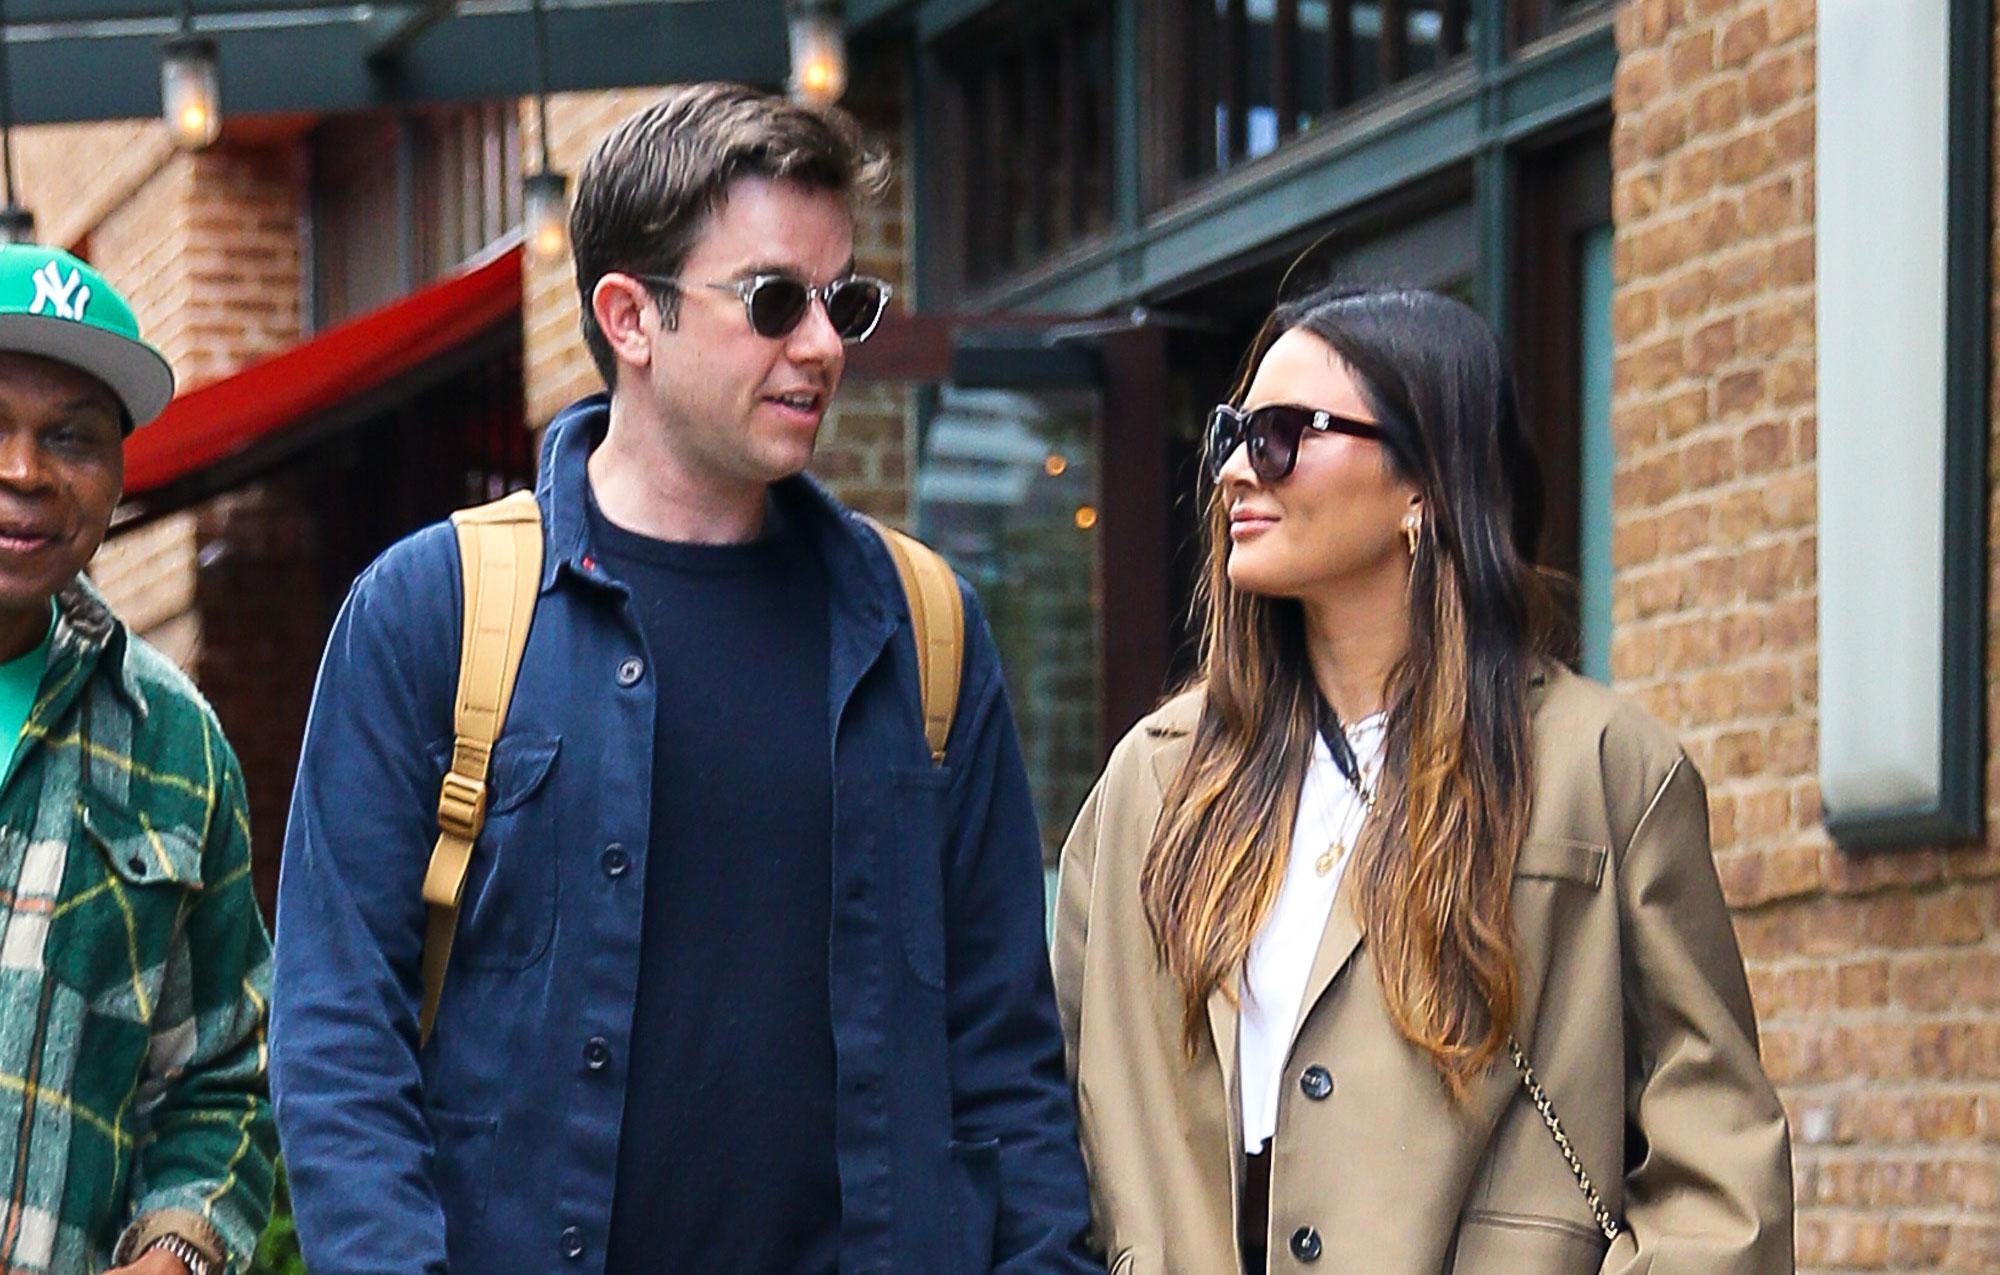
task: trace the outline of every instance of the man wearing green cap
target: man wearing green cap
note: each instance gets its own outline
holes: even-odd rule
[[[269,1211],[276,1146],[264,1079],[269,943],[253,898],[243,776],[211,710],[179,670],[120,623],[82,572],[104,537],[123,485],[123,437],[160,413],[174,393],[168,362],[141,338],[130,308],[90,266],[54,248],[0,245],[0,1273],[68,1275],[112,1269],[130,1275],[215,1275],[244,1268]]]

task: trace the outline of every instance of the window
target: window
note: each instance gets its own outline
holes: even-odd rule
[[[1110,219],[1111,56],[1108,5],[1100,3],[1020,10],[1007,8],[955,38],[941,58],[959,126],[943,143],[963,160],[958,197],[965,229],[964,274],[969,283],[982,283],[1049,255],[1108,226]]]
[[[1028,390],[940,388],[922,443],[915,493],[917,529],[974,585],[999,649],[1044,842],[1045,863],[1052,864],[1098,770],[1100,540],[1097,474],[1099,402],[1096,390]]]
[[[1519,47],[1607,9],[1608,0],[1509,0],[1509,31],[1513,46]]]
[[[1433,71],[1468,50],[1471,28],[1467,0],[1163,0],[1178,10],[1178,47],[1164,50],[1165,59],[1186,73],[1162,75],[1162,82],[1179,86],[1180,180],[1192,181],[1262,155],[1342,109],[1371,98],[1404,81]]]
[[[312,315],[316,327],[325,327],[388,303],[451,271],[521,223],[521,147],[516,106],[511,101],[425,109],[406,114],[372,113],[337,117],[319,126],[310,137]]]
[[[1544,518],[1539,560],[1577,582],[1573,606],[1577,667],[1593,677],[1608,679],[1610,671],[1614,458],[1610,430],[1613,286],[1609,138],[1602,130],[1593,130],[1579,139],[1518,155],[1509,353],[1517,373],[1523,418],[1538,455],[1544,483]]]
[[[1871,0],[1821,7],[1816,33],[1815,276],[1819,782],[1828,831],[1843,849],[1857,851],[1980,841],[1984,832],[1988,653],[1986,627],[1992,172],[1992,6],[1980,0],[1911,6]]]

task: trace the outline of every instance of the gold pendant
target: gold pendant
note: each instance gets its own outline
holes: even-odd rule
[[[1345,847],[1340,842],[1336,841],[1329,844],[1328,848],[1318,858],[1315,863],[1316,872],[1319,877],[1326,877],[1331,872],[1340,858],[1344,855]]]

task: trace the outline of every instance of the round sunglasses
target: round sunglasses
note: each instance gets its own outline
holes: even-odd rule
[[[1262,483],[1277,483],[1291,474],[1295,467],[1301,439],[1307,431],[1338,433],[1372,441],[1383,441],[1386,433],[1380,425],[1338,415],[1322,410],[1293,405],[1269,405],[1246,411],[1227,404],[1218,404],[1209,415],[1206,438],[1206,469],[1211,482],[1219,482],[1224,467],[1239,445],[1246,445],[1251,469]]]
[[[775,340],[789,335],[802,322],[814,300],[821,303],[834,330],[847,345],[865,341],[875,329],[894,290],[880,278],[863,275],[849,275],[823,286],[814,286],[792,275],[765,272],[738,281],[705,283],[697,286],[736,294],[742,300],[750,326],[758,335]],[[679,288],[690,286],[676,278],[636,273],[633,277],[651,285]]]

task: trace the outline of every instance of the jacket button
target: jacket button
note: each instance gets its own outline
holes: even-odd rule
[[[1299,1082],[1302,1091],[1307,1098],[1316,1101],[1323,1100],[1330,1096],[1334,1088],[1334,1082],[1329,1072],[1322,1066],[1314,1065],[1307,1068],[1302,1074]]]
[[[1301,1227],[1291,1236],[1290,1245],[1293,1255],[1301,1262],[1310,1263],[1318,1260],[1322,1252],[1321,1239],[1312,1227]]]
[[[644,672],[644,662],[636,657],[628,657],[620,662],[617,669],[617,681],[621,687],[631,687],[640,680]]]
[[[593,1071],[602,1071],[610,1062],[611,1052],[607,1042],[602,1037],[593,1037],[587,1042],[584,1052],[584,1057],[587,1067]]]
[[[582,1256],[585,1246],[582,1232],[577,1226],[570,1226],[563,1230],[560,1237],[560,1249],[565,1258],[575,1260]]]
[[[603,852],[601,860],[602,869],[607,877],[615,879],[624,875],[630,867],[630,855],[620,843],[613,842]]]

